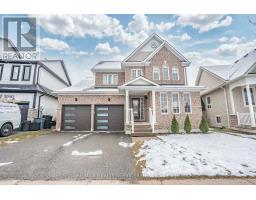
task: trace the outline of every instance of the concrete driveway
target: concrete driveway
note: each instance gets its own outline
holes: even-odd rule
[[[0,180],[14,179],[19,180],[77,180],[100,179],[132,179],[136,178],[135,166],[135,162],[133,158],[132,152],[130,147],[124,147],[119,145],[119,142],[132,143],[131,138],[119,133],[114,134],[110,133],[85,135],[85,133],[60,133],[41,136],[16,143],[0,146]],[[87,156],[83,154],[90,152],[92,153],[96,151],[102,151],[102,155]],[[82,153],[77,155],[72,155],[72,153],[77,152]]]

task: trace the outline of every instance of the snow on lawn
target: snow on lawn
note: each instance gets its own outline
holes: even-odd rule
[[[203,175],[210,176],[214,176],[218,175],[223,176],[256,176],[256,140],[252,139],[235,136],[222,133],[214,133],[210,134],[195,134],[177,135],[159,136],[160,139],[153,139],[145,141],[136,157],[140,160],[146,160],[146,165],[142,172],[143,176],[150,177],[182,176],[198,176]]]
[[[134,144],[135,143],[131,143],[119,142],[118,144],[123,147],[126,148],[131,148]]]
[[[86,152],[88,153],[82,152],[80,152],[76,150],[71,152],[73,153],[70,155],[79,156],[96,156],[104,154],[103,153],[101,150],[96,151],[92,152]]]
[[[0,167],[14,163],[12,162],[6,162],[4,163],[0,163]]]

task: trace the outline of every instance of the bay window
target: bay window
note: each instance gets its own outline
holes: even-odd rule
[[[177,93],[172,93],[172,107],[173,113],[179,113],[180,112],[179,99],[179,94]]]
[[[184,102],[184,107],[185,113],[191,113],[191,100],[190,93],[185,93],[183,94]]]
[[[160,99],[161,113],[168,113],[168,98],[167,93],[160,93]]]

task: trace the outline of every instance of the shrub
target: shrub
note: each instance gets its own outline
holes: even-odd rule
[[[179,125],[177,120],[174,114],[171,124],[171,132],[175,134],[178,133],[179,133]]]
[[[191,133],[192,128],[189,116],[187,115],[184,122],[184,129],[186,133]]]
[[[199,130],[200,129],[202,133],[207,133],[209,130],[208,124],[205,118],[203,116],[202,118],[199,126]]]

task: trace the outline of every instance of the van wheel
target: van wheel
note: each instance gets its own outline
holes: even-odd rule
[[[13,129],[11,125],[12,124],[7,124],[9,123],[5,124],[1,127],[1,129],[0,136],[3,137],[5,137],[11,135],[13,133]]]

